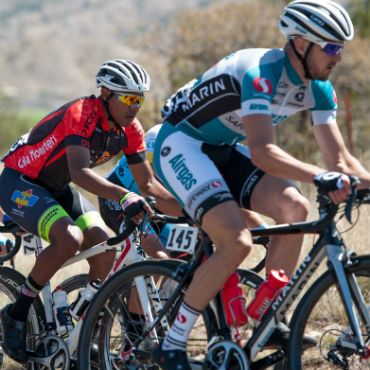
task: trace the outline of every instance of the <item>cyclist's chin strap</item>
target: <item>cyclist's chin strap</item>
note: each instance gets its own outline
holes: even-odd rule
[[[119,129],[121,129],[121,127],[115,120],[112,116],[110,112],[109,105],[109,103],[108,102],[111,97],[115,95],[112,91],[109,96],[105,99],[104,100],[102,96],[101,99],[103,103],[103,104],[108,116],[107,119],[108,120],[112,121],[116,126]]]
[[[289,39],[289,42],[293,50],[297,57],[301,62],[305,73],[305,78],[312,80],[313,78],[308,69],[307,62],[307,57],[314,44],[313,42],[310,42],[308,46],[304,55],[305,56],[300,55],[296,49],[294,43],[292,39]]]

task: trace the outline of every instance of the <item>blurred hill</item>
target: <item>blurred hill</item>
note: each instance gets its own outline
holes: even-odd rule
[[[165,84],[165,76],[158,76],[158,69],[153,61],[146,59],[145,53],[135,47],[154,23],[166,24],[172,15],[192,7],[203,7],[223,0],[173,0],[169,1],[151,0],[134,1],[130,0],[60,0],[56,1],[40,0],[14,0],[0,2],[0,91],[13,98],[21,109],[35,108],[42,109],[52,109],[75,97],[97,92],[94,83],[94,77],[99,65],[106,60],[114,58],[130,58],[142,64],[153,77],[153,87]]]

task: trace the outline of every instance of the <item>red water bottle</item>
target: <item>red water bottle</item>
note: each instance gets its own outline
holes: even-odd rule
[[[245,325],[248,321],[246,310],[246,300],[243,291],[240,286],[240,281],[239,277],[237,273],[233,273],[228,279],[224,285],[222,289],[221,294],[225,314],[228,325],[231,325],[235,327]]]
[[[277,298],[281,291],[281,289],[289,283],[289,279],[283,270],[271,270],[267,278],[261,285],[256,292],[254,300],[250,304],[247,308],[247,312],[249,316],[255,320],[260,320],[269,309],[274,300]]]

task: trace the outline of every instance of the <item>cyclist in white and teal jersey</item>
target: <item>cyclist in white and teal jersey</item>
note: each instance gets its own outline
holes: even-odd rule
[[[291,181],[314,182],[337,203],[344,201],[351,190],[348,174],[359,176],[362,188],[370,185],[370,173],[348,152],[336,122],[337,101],[334,90],[328,79],[334,67],[341,59],[341,52],[346,42],[353,38],[353,25],[345,9],[332,1],[297,0],[288,4],[280,18],[280,29],[287,39],[284,49],[249,49],[236,51],[220,61],[202,75],[189,90],[185,99],[179,101],[174,97],[172,109],[158,135],[154,152],[154,166],[158,177],[176,197],[187,213],[199,223],[215,243],[216,253],[200,267],[188,289],[174,324],[164,341],[153,351],[152,358],[163,370],[190,369],[185,352],[188,335],[197,317],[251,250],[251,236],[240,212],[240,207],[254,210],[271,218],[278,224],[304,221],[308,212],[309,202]],[[275,144],[273,126],[296,112],[309,109],[312,117],[313,132],[328,170],[298,160]],[[302,237],[293,235],[273,238],[267,255],[266,270],[283,269],[291,276],[298,260]],[[269,340],[268,345],[285,345],[289,331],[277,329]],[[246,138],[248,147],[237,143]],[[307,337],[307,345],[316,343]]]

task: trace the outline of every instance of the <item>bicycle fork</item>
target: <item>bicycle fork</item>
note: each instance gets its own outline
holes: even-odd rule
[[[355,338],[354,342],[346,340],[347,335],[341,335],[338,339],[336,345],[340,348],[357,353],[364,357],[369,356],[369,347],[365,346],[359,325],[359,320],[355,313],[353,302],[354,302],[360,314],[360,316],[366,328],[367,333],[370,333],[370,319],[368,310],[356,279],[355,275],[346,273],[344,265],[346,261],[341,246],[333,244],[328,244],[326,247],[328,259],[328,264],[337,279],[339,292],[346,311],[350,326]]]

